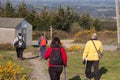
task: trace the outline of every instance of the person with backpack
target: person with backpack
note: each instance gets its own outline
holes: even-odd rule
[[[61,42],[59,38],[57,37],[53,38],[53,39],[50,45],[50,46],[46,51],[44,55],[44,57],[46,60],[49,59],[48,64],[49,67],[48,70],[50,76],[50,80],[60,80],[60,76],[63,70],[63,67],[66,67],[67,63],[67,55],[65,49],[61,46]]]
[[[102,52],[103,48],[102,43],[99,39],[98,41],[97,34],[95,33],[93,33],[90,40],[88,41],[87,41],[83,54],[82,59],[83,57],[83,63],[84,65],[86,62],[86,67],[85,71],[86,79],[84,80],[90,80],[92,77],[93,76],[91,70],[92,72],[92,66],[94,69],[94,80],[100,80],[99,77],[99,65],[100,57],[98,51]]]
[[[40,48],[39,54],[41,59],[44,59],[44,55],[46,48],[47,43],[47,39],[45,37],[43,33],[42,32],[41,36],[38,41],[38,44]]]
[[[23,56],[23,52],[26,47],[26,44],[21,33],[19,33],[17,37],[14,39],[13,44],[16,49],[17,57],[18,58],[22,60],[24,59]]]

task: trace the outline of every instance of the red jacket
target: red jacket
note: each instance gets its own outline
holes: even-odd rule
[[[67,64],[67,57],[66,52],[64,48],[60,48],[61,54],[62,54],[63,64],[65,67]],[[47,49],[44,55],[44,58],[47,59],[50,57],[52,50],[51,46],[50,48]],[[49,63],[49,60],[48,62],[48,66],[51,67],[56,65],[54,65]],[[59,48],[54,48],[57,49]]]

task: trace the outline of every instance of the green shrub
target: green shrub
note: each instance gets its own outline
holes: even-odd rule
[[[52,33],[52,37],[56,37],[57,35],[60,39],[64,39],[73,37],[73,34],[63,31],[59,30],[53,29]],[[38,40],[40,38],[40,34],[44,32],[41,31],[33,31],[32,36],[33,36],[33,40]],[[45,31],[45,36],[47,39],[51,39],[51,36],[50,33],[51,35],[50,31]]]

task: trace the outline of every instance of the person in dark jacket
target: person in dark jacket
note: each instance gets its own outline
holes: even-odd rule
[[[55,37],[52,41],[49,48],[47,49],[45,53],[44,58],[47,59],[49,58],[48,64],[49,68],[48,70],[50,77],[51,80],[60,80],[60,76],[63,70],[63,66],[66,67],[67,63],[67,57],[65,49],[61,46],[61,42],[59,38],[57,37]],[[53,48],[57,50],[58,49],[60,48],[60,52],[62,56],[62,58],[63,64],[61,65],[51,64],[50,61],[50,56],[52,52],[52,50]]]
[[[17,37],[14,39],[13,44],[16,49],[17,57],[18,58],[22,60],[24,59],[23,56],[23,52],[26,47],[26,44],[21,33],[19,33]]]

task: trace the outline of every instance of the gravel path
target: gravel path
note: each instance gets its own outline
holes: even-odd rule
[[[31,74],[30,77],[31,75],[30,79],[31,77],[31,80],[50,80],[49,77],[48,72],[46,71],[48,67],[46,66],[48,65],[43,62],[45,61],[40,60],[39,57],[34,56],[32,53],[33,52],[26,52],[24,55],[25,58],[28,59],[32,66],[33,70]]]
[[[82,44],[78,43],[73,43],[73,40],[61,40],[61,41],[64,45],[66,48],[67,48],[73,45],[83,45],[81,46],[85,47],[85,44],[80,43]],[[106,50],[117,50],[117,44],[116,46],[112,45],[104,45],[103,43],[103,49]],[[37,45],[37,41],[33,41],[33,45]],[[48,44],[50,44],[51,40],[48,40]]]

